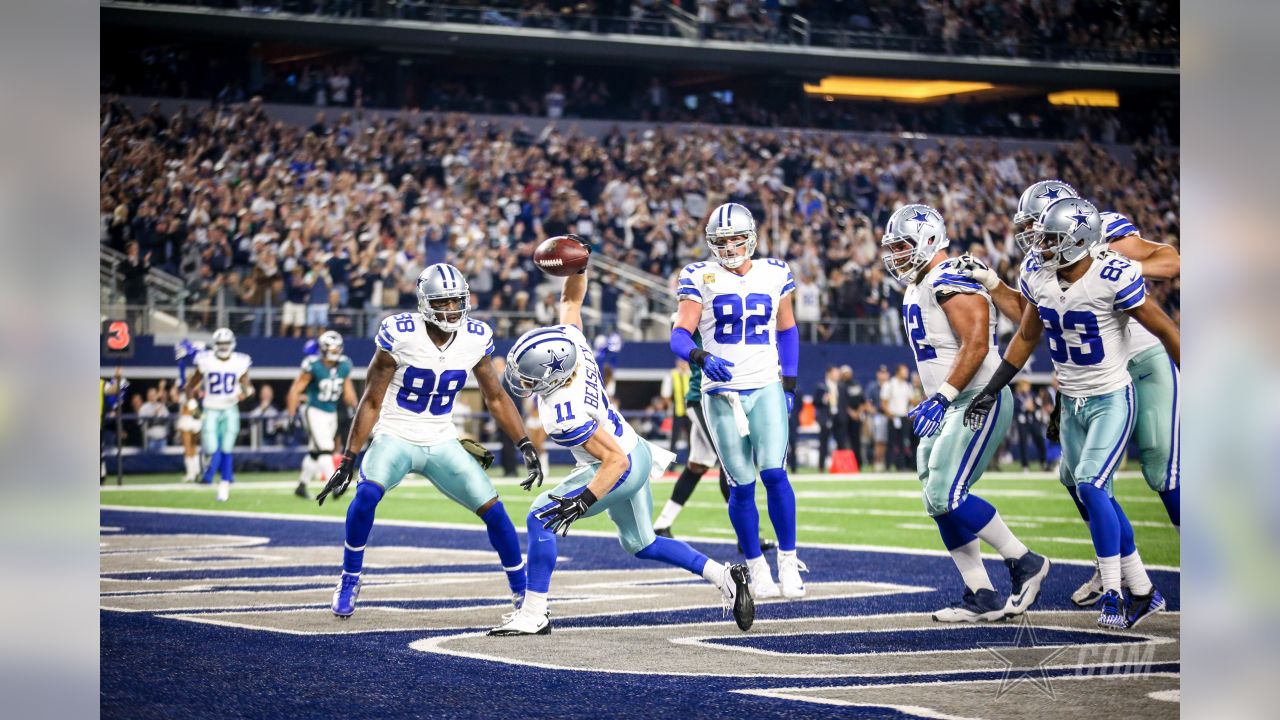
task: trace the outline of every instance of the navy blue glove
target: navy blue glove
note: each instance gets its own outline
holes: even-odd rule
[[[913,431],[920,437],[930,437],[938,431],[946,411],[950,404],[948,399],[940,393],[935,393],[933,396],[922,402],[908,413],[908,417],[913,418]]]
[[[703,370],[708,379],[718,382],[726,382],[732,379],[733,375],[729,368],[733,367],[735,363],[723,359],[715,355],[707,354],[701,364]]]
[[[795,394],[792,392],[784,391],[784,395],[786,400],[788,414],[792,413],[794,409],[795,399]]]

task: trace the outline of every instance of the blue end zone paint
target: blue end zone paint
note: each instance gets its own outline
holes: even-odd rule
[[[981,649],[989,645],[1014,645],[1021,628],[1017,625],[978,626],[939,625],[929,629],[874,632],[803,633],[786,636],[745,635],[738,637],[708,639],[705,643],[791,654],[822,654],[843,655],[867,653]],[[1035,647],[1066,645],[1132,643],[1145,642],[1145,638],[1114,633],[1035,628]]]
[[[160,619],[150,613],[101,612],[101,717],[106,718],[278,718],[298,715],[377,720],[424,717],[487,718],[512,716],[536,703],[541,715],[612,718],[778,716],[798,719],[849,716],[848,709],[731,693],[746,687],[815,687],[851,684],[850,677],[805,680],[615,675],[546,670],[417,652],[408,646],[415,640],[452,632],[383,632],[352,635],[297,636]],[[929,611],[959,599],[960,582],[948,557],[803,548],[809,581],[855,580],[935,587],[936,591],[861,598],[762,604],[769,618],[808,617]],[[342,523],[108,510],[101,513],[101,524],[132,534],[208,533],[267,537],[272,545],[333,547],[332,566],[151,574],[168,579],[332,574],[337,579],[343,538]],[[368,556],[375,563],[379,546],[397,545],[491,551],[481,522],[472,531],[375,525]],[[624,553],[615,539],[571,536],[560,541],[566,569],[654,568]],[[556,626],[616,626],[697,621],[724,621],[718,609],[556,620]],[[1074,609],[1067,597],[1092,573],[1092,567],[1055,564],[1036,609]],[[430,568],[370,569],[367,574],[442,571],[491,571],[500,578],[497,554],[492,564]],[[1174,611],[1179,607],[1178,573],[1151,572]],[[739,558],[731,544],[697,543],[698,549],[723,562]],[[855,679],[865,684],[939,680],[933,674]],[[1008,590],[1008,572],[998,562],[988,562],[988,572],[1004,593]],[[857,708],[857,718],[909,718],[887,709]],[[446,603],[414,601],[377,604],[400,607],[444,607]],[[332,589],[317,589],[316,612],[323,612]],[[946,679],[1000,679],[1000,673],[980,672]],[[992,643],[1007,642],[1010,628],[993,629]],[[1152,672],[1179,671],[1177,663],[1150,666]],[[934,649],[943,649],[945,633],[937,633]],[[1037,628],[1037,641],[1045,642],[1050,630]],[[1050,675],[1074,675],[1073,667]],[[783,652],[804,652],[787,643]],[[643,704],[616,700],[643,697]],[[590,685],[591,691],[565,691]]]

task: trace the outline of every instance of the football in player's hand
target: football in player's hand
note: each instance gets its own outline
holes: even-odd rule
[[[566,236],[557,236],[546,239],[534,252],[534,263],[544,272],[552,276],[566,277],[579,272],[587,266],[590,254],[589,248],[577,239]]]

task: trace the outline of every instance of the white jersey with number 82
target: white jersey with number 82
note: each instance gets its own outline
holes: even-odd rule
[[[702,310],[698,326],[704,350],[733,363],[731,381],[718,383],[703,375],[702,392],[714,392],[718,389],[735,390],[756,389],[780,381],[780,368],[776,337],[777,314],[782,298],[795,291],[794,279],[788,264],[776,258],[754,259],[746,275],[738,275],[713,262],[699,262],[688,265],[680,273],[677,289],[677,299],[701,302]]]

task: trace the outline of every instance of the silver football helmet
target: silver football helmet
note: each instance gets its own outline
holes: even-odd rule
[[[574,342],[558,327],[536,329],[527,332],[519,338],[508,353],[505,375],[513,393],[519,397],[528,397],[534,394],[546,395],[561,387],[572,378],[578,362],[578,350]]]
[[[1079,194],[1070,185],[1058,180],[1043,180],[1030,185],[1020,197],[1013,219],[1015,230],[1014,238],[1021,250],[1025,253],[1029,251],[1033,233],[1031,225],[1039,219],[1045,208],[1054,201],[1065,198],[1080,198]]]
[[[724,267],[730,269],[739,267],[754,255],[757,244],[756,224],[750,212],[745,206],[735,203],[720,204],[711,214],[705,230],[706,241],[714,258]]]
[[[454,332],[460,329],[471,308],[469,286],[464,276],[454,266],[444,263],[437,263],[424,269],[417,280],[417,293],[419,301],[419,310],[423,315],[425,320],[446,332]]]
[[[919,270],[927,264],[938,251],[945,249],[949,245],[944,220],[937,210],[922,204],[909,204],[895,211],[888,221],[882,241],[882,247],[885,251],[882,258],[889,274],[903,284],[910,284],[916,280]]]
[[[215,357],[225,360],[230,358],[236,347],[236,342],[235,335],[231,329],[225,327],[216,329],[212,337],[212,343]]]
[[[1033,237],[1030,250],[1045,270],[1053,270],[1071,265],[1088,255],[1090,249],[1100,241],[1101,231],[1101,214],[1089,201],[1078,198],[1062,198],[1048,205],[1041,216],[1033,225]]]
[[[343,338],[338,332],[330,330],[321,334],[318,340],[318,344],[321,356],[327,361],[336,362],[341,358],[343,350]]]

